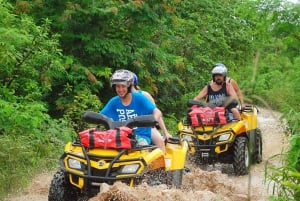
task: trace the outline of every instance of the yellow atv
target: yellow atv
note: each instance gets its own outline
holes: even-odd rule
[[[197,164],[202,165],[214,164],[218,162],[223,163],[232,164],[235,175],[243,175],[248,174],[250,165],[256,163],[262,162],[262,139],[261,132],[257,124],[257,119],[258,111],[256,107],[252,105],[247,105],[244,109],[240,111],[241,117],[241,121],[230,120],[228,113],[226,111],[227,123],[223,125],[219,124],[211,125],[204,125],[194,126],[192,125],[190,115],[188,115],[186,119],[178,124],[178,134],[180,138],[188,141],[190,146],[189,153],[189,158]],[[188,105],[190,107],[206,107],[201,101],[189,100]],[[189,113],[192,112],[190,108]]]
[[[188,142],[175,138],[171,138],[166,144],[166,153],[164,154],[161,149],[153,145],[141,146],[136,143],[134,132],[134,128],[141,127],[154,127],[157,123],[152,115],[141,116],[130,119],[125,122],[115,122],[111,119],[98,113],[92,112],[86,112],[83,117],[86,122],[98,125],[95,129],[105,131],[117,128],[124,126],[132,129],[132,134],[130,138],[133,147],[129,149],[123,148],[119,149],[107,148],[89,148],[82,145],[82,140],[78,137],[74,142],[70,142],[65,145],[64,152],[60,159],[60,169],[55,174],[50,186],[48,198],[49,201],[78,201],[87,200],[99,192],[101,183],[113,184],[117,181],[121,181],[126,183],[130,186],[135,186],[144,181],[150,185],[159,184],[166,184],[171,187],[180,188],[182,183],[182,179],[186,156],[188,149]]]

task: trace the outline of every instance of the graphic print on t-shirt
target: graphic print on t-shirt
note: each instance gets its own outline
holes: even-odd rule
[[[226,94],[212,94],[214,95],[209,95],[209,102],[212,103],[217,106],[221,106],[225,103],[226,99]]]
[[[117,109],[118,117],[120,121],[127,121],[125,120],[133,118],[137,116],[138,116],[135,112],[135,110],[125,109]]]

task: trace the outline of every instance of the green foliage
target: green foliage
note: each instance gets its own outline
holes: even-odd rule
[[[266,164],[266,177],[268,184],[269,188],[271,188],[273,193],[272,200],[299,200],[300,184],[300,169],[299,140],[299,134],[294,137],[291,141],[292,148],[288,151],[288,155],[283,153],[280,155],[274,156],[269,159]],[[281,160],[284,166],[278,167],[272,165],[272,159],[278,158],[276,157],[281,157]]]
[[[0,184],[0,196],[2,196],[9,192],[13,191],[17,188],[25,187],[28,177],[33,176],[39,168],[52,168],[57,162],[57,157],[62,151],[65,142],[71,139],[74,134],[72,129],[68,127],[65,122],[61,121],[52,120],[46,113],[45,107],[41,104],[32,102],[28,103],[24,102],[20,103],[11,103],[0,99],[0,139],[1,143],[0,148],[0,167],[1,171]],[[47,164],[44,163],[45,158],[47,158]]]
[[[110,69],[106,68],[102,68],[98,70],[94,69],[89,70],[89,68],[77,65],[73,59],[68,58],[67,62],[68,62],[66,75],[64,76],[53,78],[54,82],[52,86],[52,90],[44,94],[44,99],[49,105],[49,112],[52,117],[58,118],[63,116],[63,115],[71,110],[76,110],[75,105],[79,107],[78,110],[87,106],[86,104],[92,105],[96,104],[100,105],[99,99],[96,95],[98,91],[102,86],[102,81],[96,78],[96,76],[100,78],[108,78],[110,74]],[[82,96],[82,93],[86,95],[87,100],[82,100],[82,104],[74,104],[74,102],[78,96]]]
[[[163,116],[164,121],[167,127],[169,132],[172,136],[177,137],[177,131],[178,133],[177,125],[179,121],[176,117],[175,114],[168,114],[167,116]]]
[[[181,110],[185,109],[180,99],[171,99],[168,97],[179,97],[183,94],[196,93],[204,86],[210,77],[209,73],[213,63],[223,62],[233,69],[238,65],[243,65],[247,59],[251,57],[254,48],[251,38],[253,30],[244,21],[242,17],[242,11],[239,11],[239,3],[234,1],[219,1],[215,2],[207,1],[131,1],[127,2],[109,1],[59,1],[48,1],[42,4],[35,1],[26,1],[29,9],[21,9],[22,5],[16,3],[16,8],[33,15],[38,23],[46,17],[54,21],[51,29],[56,33],[60,33],[62,47],[64,54],[70,55],[78,61],[90,71],[100,83],[98,87],[99,93],[105,95],[100,97],[101,102],[105,102],[111,97],[111,91],[104,86],[101,82],[108,82],[95,73],[105,68],[113,70],[120,68],[126,68],[135,72],[139,77],[143,88],[151,93],[157,101],[158,106],[163,110],[181,116]],[[78,93],[75,89],[79,82],[84,80],[83,74],[74,70],[71,64],[70,70],[77,82],[72,82],[69,76],[55,87],[61,92],[62,87],[71,89],[74,94],[68,94],[74,98]],[[62,96],[55,96],[56,100],[60,99],[58,105],[48,98],[56,94],[50,93],[46,100],[52,103],[51,112],[63,105],[67,107],[70,103],[64,101]],[[89,84],[88,88],[94,87]],[[92,94],[96,92],[91,90]]]
[[[62,64],[63,58],[58,47],[58,39],[56,34],[49,34],[49,20],[44,20],[42,26],[36,26],[31,18],[25,15],[18,16],[13,13],[13,9],[10,4],[0,1],[0,13],[1,17],[0,28],[0,81],[1,85],[0,90],[0,167],[1,172],[0,181],[0,196],[1,198],[8,193],[17,189],[25,186],[28,179],[36,173],[39,168],[52,168],[57,162],[57,155],[62,151],[65,141],[69,140],[73,134],[72,128],[69,128],[65,122],[51,119],[47,112],[46,103],[41,101],[43,95],[51,89],[52,78],[64,72],[64,68]],[[47,163],[44,162],[46,157]]]
[[[94,95],[91,95],[88,90],[84,90],[77,96],[75,96],[75,98],[72,104],[65,113],[64,118],[65,119],[71,124],[75,131],[79,132],[86,128],[87,128],[88,123],[82,121],[82,117],[85,111],[89,111],[88,110],[96,112],[99,111],[102,106],[98,99],[98,97]]]
[[[12,91],[17,96],[23,96],[24,98],[32,101],[41,99],[43,93],[47,92],[51,86],[51,78],[57,73],[64,71],[64,69],[61,63],[61,51],[57,48],[58,44],[57,34],[51,36],[48,34],[49,28],[49,21],[44,19],[43,26],[39,27],[35,25],[31,18],[24,16],[15,16],[9,11],[5,7],[1,6],[1,14],[4,19],[1,24],[0,33],[0,53],[1,57],[0,64],[1,67],[0,72],[0,79],[2,86]]]
[[[222,62],[229,68],[229,76],[237,80],[244,93],[246,102],[268,106],[283,111],[289,127],[293,134],[299,133],[299,114],[300,62],[299,51],[300,45],[299,4],[292,4],[279,0],[235,1],[184,0],[176,1],[168,0],[164,1],[152,0],[122,1],[107,0],[93,1],[89,0],[79,1],[54,0],[40,1],[10,1],[14,6],[4,1],[0,0],[0,110],[0,136],[3,141],[14,145],[0,147],[1,166],[5,170],[0,182],[9,181],[7,186],[0,183],[1,193],[17,184],[15,178],[26,178],[21,175],[12,174],[13,163],[21,161],[30,167],[37,168],[45,156],[54,162],[57,157],[57,145],[62,149],[62,144],[77,132],[84,128],[85,124],[80,121],[84,111],[89,110],[98,111],[113,94],[109,84],[109,78],[114,69],[125,68],[137,73],[142,88],[150,92],[156,100],[158,107],[163,111],[166,123],[172,134],[176,132],[176,122],[185,116],[187,111],[186,100],[193,98],[211,78],[210,71],[213,63]],[[288,195],[296,195],[298,191],[289,184],[281,181],[298,182],[289,172],[294,172],[298,159],[298,141],[295,136],[291,142],[291,148],[286,158],[287,167],[272,170],[279,179],[274,181],[281,183],[282,190],[288,189]],[[3,164],[7,157],[11,158],[11,163]],[[33,170],[23,169],[26,174]],[[65,120],[52,120],[61,117]]]
[[[249,62],[249,64],[239,73],[238,78],[243,82],[239,82],[247,99],[256,103],[270,106],[276,109],[282,109],[285,103],[289,103],[296,111],[299,111],[299,98],[296,94],[299,87],[299,71],[296,69],[299,64],[299,43],[298,37],[299,33],[299,25],[296,19],[300,16],[295,11],[299,9],[297,5],[293,5],[286,3],[284,4],[280,1],[257,1],[262,3],[258,4],[259,12],[251,14],[248,9],[245,13],[249,22],[255,22],[256,30],[255,38],[258,38],[253,42],[261,44],[257,44],[257,53],[253,64]],[[286,41],[287,37],[289,42],[293,37],[293,46],[297,46],[298,48],[291,49],[290,43]],[[260,101],[264,99],[264,103]]]
[[[283,150],[281,155],[270,158],[271,162],[275,157],[281,157],[282,167],[275,167],[267,163],[266,172],[266,178],[274,194],[270,199],[273,200],[299,200],[299,169],[297,168],[299,159],[299,110],[299,98],[297,95],[299,88],[299,70],[297,70],[299,65],[299,22],[296,21],[299,19],[299,6],[286,3],[284,4],[280,1],[260,1],[259,7],[259,12],[251,17],[252,22],[257,21],[256,26],[258,42],[264,43],[258,46],[259,50],[253,65],[249,65],[245,70],[252,73],[251,74],[243,72],[241,77],[247,77],[247,79],[240,83],[248,100],[280,110],[284,113],[285,122],[292,136],[289,150]]]
[[[172,27],[166,25],[166,30],[160,39],[163,50],[171,54],[175,54],[177,56],[168,62],[163,64],[163,76],[168,77],[163,84],[168,87],[160,87],[158,97],[162,101],[157,103],[159,106],[163,105],[163,108],[168,108],[168,111],[175,113],[177,117],[183,117],[182,111],[186,111],[186,99],[190,99],[194,97],[204,85],[208,83],[211,78],[210,71],[213,64],[219,62],[225,63],[232,71],[239,65],[243,66],[254,50],[250,38],[252,31],[242,19],[240,13],[236,12],[236,8],[240,3],[233,1],[213,1],[181,1],[176,8],[176,17],[173,18],[173,23]],[[179,97],[170,100],[170,97]],[[179,79],[171,79],[176,76]],[[176,107],[176,111],[171,109]]]
[[[23,100],[34,101],[46,101],[49,107],[50,115],[57,117],[64,116],[59,112],[65,112],[72,104],[73,98],[88,88],[91,92],[96,93],[103,83],[97,80],[94,74],[103,77],[108,77],[110,72],[105,68],[99,69],[91,70],[82,66],[72,57],[66,57],[62,55],[62,51],[59,47],[59,35],[55,33],[50,33],[51,22],[47,19],[41,19],[41,26],[36,26],[32,18],[26,15],[16,15],[9,9],[9,5],[5,6],[1,6],[1,12],[2,18],[7,20],[1,21],[0,34],[0,54],[1,58],[0,63],[0,79],[2,86],[2,92],[1,98],[10,101],[14,96],[19,97]]]

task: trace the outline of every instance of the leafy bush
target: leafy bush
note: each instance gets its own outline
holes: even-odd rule
[[[74,130],[78,132],[81,131],[87,127],[87,123],[82,121],[82,117],[85,111],[89,110],[92,111],[96,112],[100,111],[100,109],[102,105],[97,96],[91,94],[88,89],[81,91],[78,95],[74,97],[74,100],[70,107],[66,110],[64,117],[70,124],[74,129]]]
[[[13,191],[26,185],[30,176],[32,176],[43,169],[48,169],[52,167],[57,163],[58,157],[62,153],[65,142],[71,139],[74,134],[74,132],[64,121],[52,120],[46,112],[47,112],[43,104],[33,102],[35,103],[12,103],[0,100],[0,128],[1,132],[0,139],[0,168],[1,172],[0,183],[0,196],[4,196],[8,192]]]

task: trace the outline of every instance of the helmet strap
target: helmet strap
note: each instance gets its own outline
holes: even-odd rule
[[[126,89],[128,89],[127,92],[124,97],[125,99],[127,97],[130,92],[131,94],[131,90],[132,86],[130,84],[129,87]]]

